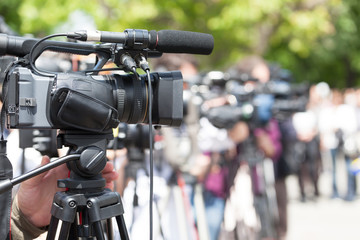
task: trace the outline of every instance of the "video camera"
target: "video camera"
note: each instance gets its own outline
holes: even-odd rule
[[[145,149],[150,149],[150,143],[149,139],[150,135],[149,129],[146,125],[140,124],[132,124],[120,123],[116,131],[115,136],[113,140],[109,141],[107,148],[116,150],[117,149],[121,149],[126,148],[129,161],[144,162],[144,153]]]
[[[118,149],[129,148],[133,146],[135,146],[141,149],[145,149],[150,148],[149,137],[149,131],[148,127],[142,124],[132,124],[120,123],[118,127],[115,131],[114,134],[115,136],[113,140],[109,142],[107,149]]]
[[[292,74],[289,70],[282,68],[277,65],[271,65],[270,67],[271,77],[270,81],[265,85],[268,89],[267,91],[273,95],[275,100],[272,107],[273,116],[281,121],[286,119],[294,113],[298,112],[302,112],[306,111],[306,106],[308,102],[309,94],[310,84],[306,82],[302,83],[294,83],[294,78]]]
[[[218,72],[215,79],[208,80],[210,86],[214,85],[218,87],[221,86],[221,91],[206,94],[215,98],[220,96],[218,93],[220,92],[222,96],[226,96],[227,103],[224,105],[210,108],[203,111],[203,115],[208,118],[211,123],[216,127],[230,129],[237,121],[246,121],[255,128],[264,125],[272,116],[281,120],[296,112],[304,111],[308,100],[309,85],[305,84],[294,84],[290,82],[292,78],[289,71],[281,71],[281,76],[272,75],[272,79],[267,83],[263,84],[257,83],[257,80],[246,74],[241,74],[236,76],[226,73]],[[207,76],[215,76],[213,73]]]
[[[210,54],[213,47],[213,37],[208,34],[169,30],[153,31],[129,29],[122,33],[102,32],[98,31],[92,32],[83,31],[63,34],[69,38],[80,40],[100,41],[100,44],[91,44],[41,40],[10,36],[4,34],[0,34],[0,55],[13,55],[24,58],[12,63],[7,70],[3,86],[3,101],[7,116],[7,123],[9,128],[40,129],[47,129],[80,130],[98,133],[109,132],[121,122],[130,123],[147,123],[149,98],[153,98],[153,109],[152,120],[154,124],[174,126],[180,126],[183,114],[182,99],[182,76],[179,71],[156,73],[151,73],[152,96],[149,96],[147,90],[146,75],[139,76],[135,69],[139,67],[147,70],[146,57],[161,56],[162,52],[190,53],[199,54]],[[93,70],[86,72],[50,73],[37,70],[33,62],[46,50],[84,55],[95,53],[99,59]],[[110,59],[119,67],[130,74],[95,75]]]

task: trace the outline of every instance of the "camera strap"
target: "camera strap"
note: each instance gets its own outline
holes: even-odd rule
[[[7,157],[6,152],[6,147],[7,141],[3,139],[5,139],[7,131],[5,127],[5,115],[6,115],[4,106],[7,93],[8,76],[8,72],[10,72],[12,68],[16,66],[17,63],[8,65],[5,71],[5,76],[3,84],[3,105],[0,111],[0,129],[1,133],[0,140],[0,182],[13,178],[13,169],[11,163]],[[11,233],[10,220],[12,200],[12,189],[0,194],[0,239],[7,239],[5,240],[11,239]]]
[[[11,189],[1,194],[0,195],[0,239],[11,239],[10,224],[10,218],[12,199],[12,191]],[[6,155],[6,145],[7,141],[2,139],[0,141],[0,182],[4,180],[11,179],[13,178],[13,171],[12,166],[9,160]]]

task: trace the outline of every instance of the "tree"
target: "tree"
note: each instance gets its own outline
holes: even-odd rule
[[[82,10],[91,16],[96,24],[98,29],[110,31],[122,31],[128,28],[159,29],[171,29],[204,32],[213,34],[215,41],[215,47],[211,56],[200,57],[203,69],[225,69],[244,56],[252,54],[262,55],[271,62],[277,62],[284,67],[294,72],[295,77],[298,81],[307,80],[312,82],[327,81],[333,86],[342,87],[359,84],[360,59],[357,54],[359,47],[356,34],[360,19],[360,8],[356,0],[343,1],[339,0],[244,0],[240,1],[222,0],[179,0],[175,1],[163,0],[88,0],[85,4],[79,1],[67,0],[50,0],[46,1],[34,0],[3,0],[0,6],[7,6],[0,10],[11,26],[21,33],[32,33],[38,37],[51,33],[67,20],[70,14],[77,10]],[[21,17],[11,17],[17,15]]]

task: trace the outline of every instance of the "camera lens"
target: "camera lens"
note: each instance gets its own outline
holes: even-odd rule
[[[130,124],[147,122],[148,104],[148,89],[147,85],[143,79],[139,80],[135,79],[135,75],[129,75],[125,76],[114,75],[116,81],[115,82],[116,85],[115,88],[117,103],[117,109],[119,113],[118,119],[122,122],[130,123]]]

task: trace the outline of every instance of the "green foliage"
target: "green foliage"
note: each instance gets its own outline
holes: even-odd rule
[[[340,87],[360,85],[360,44],[358,40],[358,26],[360,26],[360,6],[356,0],[244,0],[238,1],[226,0],[98,0],[76,1],[72,0],[1,0],[0,5],[0,12],[5,18],[9,25],[22,34],[31,33],[38,37],[52,33],[69,25],[64,25],[74,11],[83,11],[93,18],[97,29],[111,31],[122,31],[128,28],[159,29],[170,29],[205,32],[213,34],[215,41],[215,47],[212,56],[199,56],[203,69],[225,69],[246,55],[257,54],[264,56],[269,61],[279,63],[293,72],[298,81],[307,80],[313,82],[325,81],[336,87]],[[70,31],[79,29],[66,29]]]
[[[19,29],[21,21],[20,16],[16,10],[18,9],[21,3],[21,0],[13,0],[9,1],[0,1],[0,15],[3,16],[9,26],[15,31],[19,31]]]

